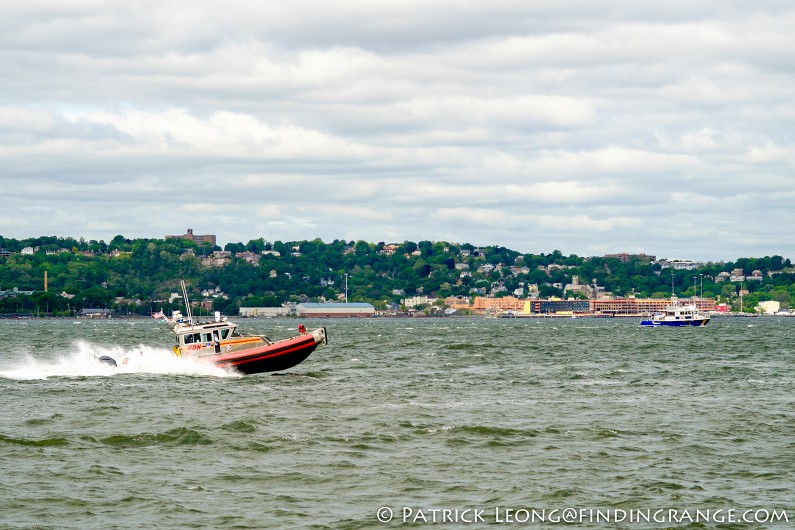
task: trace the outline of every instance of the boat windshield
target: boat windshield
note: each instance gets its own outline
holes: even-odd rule
[[[205,331],[203,332],[184,333],[179,335],[181,339],[182,344],[193,344],[208,343],[214,341],[213,331]],[[229,328],[223,328],[217,331],[220,335],[221,340],[227,339],[230,335],[232,330]]]

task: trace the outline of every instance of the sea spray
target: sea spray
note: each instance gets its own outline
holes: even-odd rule
[[[170,350],[143,345],[127,348],[117,345],[102,345],[78,339],[62,353],[55,352],[55,357],[47,359],[27,353],[22,360],[0,365],[0,377],[21,380],[41,380],[56,377],[93,377],[112,376],[120,374],[143,374],[184,375],[226,377],[236,377],[240,375],[231,370],[226,370],[213,364],[176,356]],[[117,363],[115,367],[99,360],[104,357],[109,357]]]

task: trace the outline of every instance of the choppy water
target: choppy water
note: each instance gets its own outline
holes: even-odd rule
[[[305,321],[308,326],[327,325],[331,342],[293,370],[279,375],[241,376],[170,357],[171,338],[162,324],[148,321],[0,321],[5,347],[0,360],[0,528],[388,528],[445,522],[446,527],[500,526],[518,514],[519,526],[529,509],[672,510],[784,510],[795,521],[793,490],[795,471],[795,319],[722,319],[694,329],[639,329],[635,320],[358,319]],[[713,527],[695,523],[597,522],[585,515],[567,527],[618,528]],[[244,327],[278,338],[292,334],[296,320],[241,321]],[[131,362],[115,371],[93,361],[94,355],[130,356]],[[795,523],[767,523],[755,527],[789,527]],[[390,524],[379,523],[379,515],[393,514]]]

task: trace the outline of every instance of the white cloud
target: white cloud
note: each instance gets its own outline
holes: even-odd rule
[[[382,3],[298,1],[280,2],[144,0],[130,4],[80,0],[67,3],[43,0],[33,3],[6,2],[0,6],[0,47],[4,68],[4,88],[0,105],[0,152],[5,164],[0,178],[8,209],[0,218],[0,235],[24,238],[48,233],[109,239],[118,233],[152,238],[193,225],[197,213],[222,240],[281,239],[421,240],[439,238],[509,246],[524,251],[560,250],[585,255],[630,249],[661,255],[691,252],[694,259],[724,259],[772,252],[795,257],[795,247],[782,227],[789,226],[793,185],[792,102],[795,8],[788,2],[682,1],[627,7],[623,0],[555,4],[509,0],[465,4],[451,0]],[[697,223],[696,237],[683,242],[676,234]]]

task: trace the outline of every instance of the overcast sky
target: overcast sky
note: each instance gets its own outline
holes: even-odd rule
[[[546,1],[522,0],[281,1],[217,0],[37,0],[0,3],[0,235],[17,238],[51,235],[110,240],[115,236],[158,238],[193,228],[196,234],[217,234],[220,245],[259,238],[286,241],[318,238],[394,242],[429,240],[504,246],[522,252],[593,256],[616,252],[645,253],[667,258],[722,260],[778,254],[795,260],[795,4],[790,0]]]

